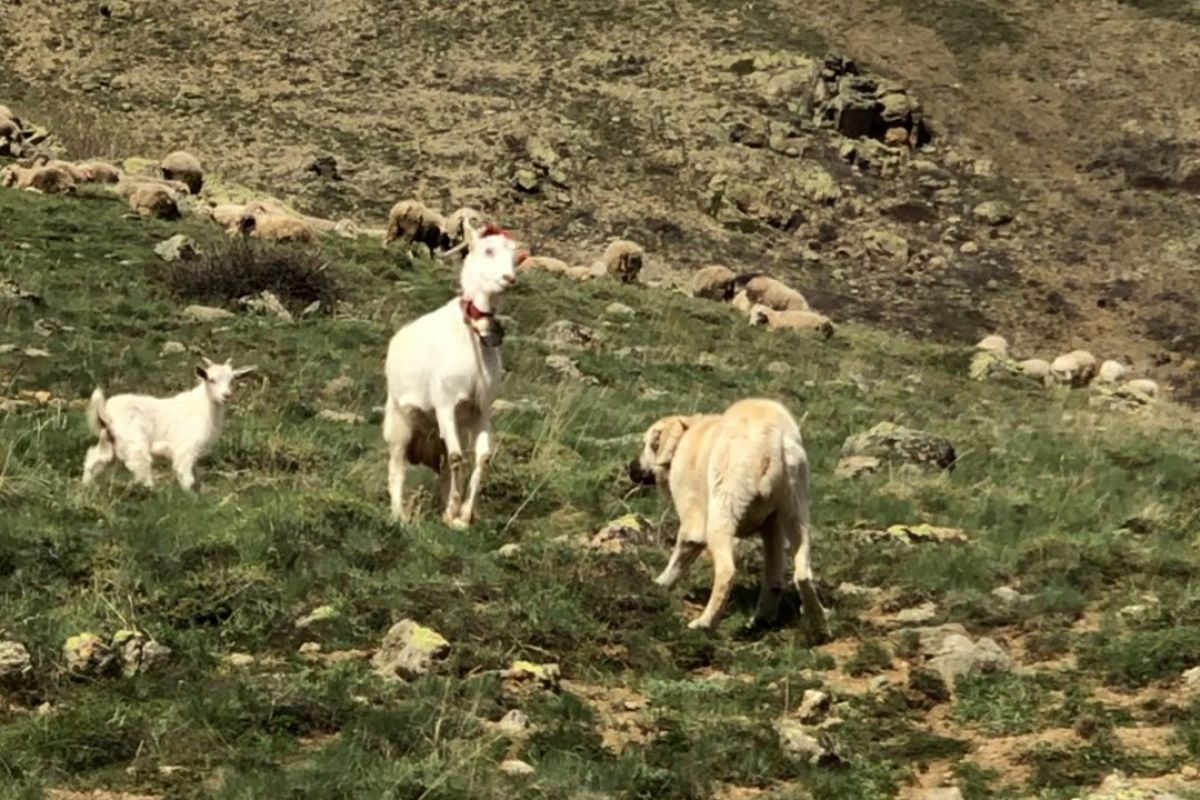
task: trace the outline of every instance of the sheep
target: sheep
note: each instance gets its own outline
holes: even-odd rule
[[[1159,393],[1159,385],[1154,380],[1142,378],[1128,381],[1122,384],[1122,388],[1128,390],[1144,395],[1152,399],[1157,397]]]
[[[173,199],[178,199],[189,193],[186,185],[177,181],[138,175],[126,175],[114,187],[117,194],[123,198],[128,199],[141,188],[148,186],[159,187],[171,194]]]
[[[421,242],[431,250],[440,246],[443,242],[444,221],[441,214],[430,209],[415,199],[398,201],[389,212],[388,223],[383,242],[385,248],[399,238],[408,243]]]
[[[227,229],[235,227],[247,213],[247,206],[236,204],[219,204],[212,207],[210,211],[211,218],[219,225]]]
[[[165,398],[141,394],[119,394],[107,399],[99,386],[94,390],[87,408],[88,426],[99,441],[86,452],[82,481],[86,485],[96,479],[115,459],[119,459],[138,481],[147,487],[153,487],[152,459],[157,456],[171,459],[179,485],[190,491],[195,483],[193,468],[215,442],[222,428],[225,407],[232,394],[234,381],[252,371],[255,367],[234,368],[228,360],[223,364],[216,364],[205,357],[195,371],[199,381],[193,389]]]
[[[164,179],[178,181],[186,185],[190,194],[199,194],[203,185],[204,175],[201,163],[194,155],[184,151],[174,151],[163,158],[159,165],[159,169]]]
[[[84,182],[116,184],[123,178],[123,173],[119,168],[104,162],[90,161],[79,164],[78,168],[84,176]]]
[[[467,252],[460,273],[460,296],[402,327],[390,340],[385,365],[387,388],[383,435],[389,449],[388,486],[393,518],[401,522],[409,518],[403,502],[405,475],[409,464],[420,464],[440,472],[444,523],[456,528],[467,528],[474,517],[481,484],[490,462],[492,402],[503,373],[499,347],[504,334],[495,318],[502,292],[517,280],[516,267],[525,255],[504,229],[489,224],[480,233],[467,226]],[[475,461],[464,501],[461,495],[464,447],[474,449]]]
[[[1115,384],[1122,380],[1126,375],[1128,371],[1124,364],[1110,359],[1102,363],[1097,374],[1097,381],[1107,384]]]
[[[598,270],[585,267],[574,267],[561,260],[543,256],[533,256],[525,258],[521,263],[518,271],[543,271],[556,274],[562,274],[577,280],[586,281],[604,274]]]
[[[1051,379],[1051,364],[1044,359],[1029,359],[1018,362],[1016,366],[1021,373],[1036,380],[1046,383]]]
[[[733,286],[732,292],[744,291],[751,303],[764,305],[777,311],[807,311],[811,309],[804,296],[799,292],[774,278],[758,273],[749,273],[736,277]]]
[[[1095,377],[1097,370],[1097,361],[1091,353],[1083,350],[1075,350],[1058,357],[1051,363],[1051,372],[1054,379],[1061,383],[1076,387],[1086,386]]]
[[[766,326],[773,330],[786,329],[809,331],[816,331],[828,340],[835,332],[834,325],[828,317],[812,311],[804,310],[792,310],[780,311],[761,304],[756,304],[751,309],[749,316],[750,324],[757,326]]]
[[[152,216],[163,220],[178,220],[182,215],[175,197],[165,186],[152,183],[138,184],[128,196],[128,202],[131,209],[144,217]]]
[[[482,227],[482,215],[476,210],[469,207],[463,207],[456,210],[446,217],[443,224],[443,239],[442,244],[444,249],[450,249],[457,246],[465,241],[465,227],[469,226],[477,231]]]
[[[744,291],[738,291],[730,301],[730,306],[734,309],[744,314],[748,315],[755,304],[749,298],[748,294]]]
[[[631,283],[636,281],[644,263],[644,250],[637,244],[628,240],[615,240],[606,247],[601,260],[605,272],[625,283]]]
[[[310,244],[316,240],[316,233],[306,220],[281,214],[268,214],[260,215],[244,214],[237,224],[237,232],[252,238],[269,239],[277,241]]]
[[[711,265],[700,269],[693,273],[691,284],[691,290],[694,297],[723,301],[731,299],[736,275],[731,269],[722,265]]]
[[[0,175],[0,185],[48,193],[75,193],[77,184],[68,171],[56,166],[41,165],[28,167],[22,167],[14,164],[6,168]]]
[[[976,344],[975,348],[982,352],[991,353],[1001,358],[1006,358],[1008,355],[1008,344],[1005,338],[999,335],[993,334],[985,337]]]
[[[298,218],[307,225],[316,233],[334,233],[345,238],[355,238],[358,234],[358,226],[352,219],[344,218],[336,221],[312,216],[303,216]]]

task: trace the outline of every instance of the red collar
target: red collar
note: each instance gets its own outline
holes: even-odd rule
[[[470,321],[474,321],[485,318],[491,318],[495,316],[494,312],[480,310],[471,300],[463,298],[459,302],[466,320]]]

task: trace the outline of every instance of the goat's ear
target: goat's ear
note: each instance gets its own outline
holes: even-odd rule
[[[207,381],[208,377],[207,371],[205,367],[197,364],[195,371],[196,376],[202,380]]]
[[[234,370],[233,374],[234,378],[239,378],[243,376],[256,370],[256,366],[252,365],[245,367],[239,368]]]

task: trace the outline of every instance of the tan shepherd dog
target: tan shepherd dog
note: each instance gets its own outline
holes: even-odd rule
[[[673,500],[681,525],[667,568],[655,579],[658,584],[670,587],[685,573],[702,550],[707,550],[713,562],[714,578],[711,594],[704,612],[689,624],[690,628],[712,628],[721,617],[735,579],[734,540],[759,533],[765,546],[763,578],[753,627],[772,624],[776,618],[784,583],[785,547],[793,553],[794,564],[793,580],[803,600],[803,613],[809,629],[819,637],[826,637],[824,611],[816,595],[811,560],[807,458],[796,421],[782,405],[766,399],[750,399],[737,402],[721,415],[668,416],[655,422],[645,434],[642,454],[628,466],[632,481],[664,487]]]

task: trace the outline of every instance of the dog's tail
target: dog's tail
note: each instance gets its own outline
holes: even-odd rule
[[[91,396],[87,409],[87,420],[89,428],[99,440],[108,440],[111,444],[114,440],[111,428],[111,422],[106,413],[106,399],[103,391],[100,387],[96,387]]]

